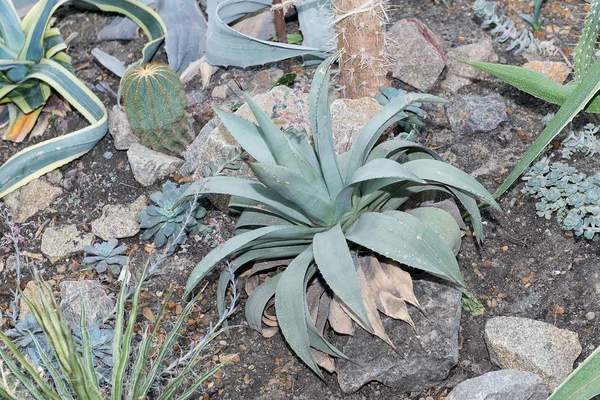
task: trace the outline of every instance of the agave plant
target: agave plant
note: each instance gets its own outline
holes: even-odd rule
[[[170,295],[164,301],[152,327],[145,328],[141,341],[135,345],[133,339],[137,324],[140,293],[148,271],[148,264],[146,264],[131,296],[129,296],[131,274],[125,268],[120,277],[122,282],[117,305],[113,339],[110,341],[112,373],[107,377],[108,387],[102,385],[101,372],[95,366],[95,358],[105,359],[107,339],[103,333],[85,327],[85,305],[83,300],[79,328],[74,333],[65,321],[60,308],[53,297],[51,288],[36,276],[41,291],[38,299],[23,297],[42,330],[47,347],[43,348],[38,335],[29,335],[40,358],[40,363],[50,376],[43,378],[5,333],[0,332],[0,338],[8,350],[0,349],[0,354],[10,372],[34,399],[47,400],[101,400],[142,399],[153,393],[157,399],[168,400],[175,398],[182,400],[192,398],[204,382],[226,363],[221,363],[197,377],[190,377],[199,365],[201,352],[220,332],[221,320],[181,358],[171,357],[172,349],[179,337],[184,324],[196,303],[195,299],[187,304],[166,335],[158,353],[154,354],[155,341],[163,323]],[[0,384],[0,398],[13,400],[14,380],[1,379]],[[125,318],[125,302],[131,300],[130,315]],[[225,315],[230,315],[235,309],[235,294],[230,309]],[[192,382],[187,388],[182,382],[190,378]],[[157,384],[166,378],[166,384],[159,388]],[[54,363],[49,357],[49,353],[57,358]],[[95,355],[94,347],[101,353]]]
[[[59,94],[84,116],[91,125],[70,134],[48,140],[20,151],[0,166],[0,198],[32,180],[81,156],[91,149],[107,133],[107,113],[103,104],[73,73],[70,57],[65,53],[66,47],[58,29],[51,27],[52,15],[66,0],[40,0],[21,21],[11,0],[0,0],[0,89],[0,103],[10,103],[12,128],[24,125],[33,125],[53,90]],[[137,22],[150,40],[143,52],[143,59],[134,64],[149,62],[162,41],[166,30],[159,16],[148,7],[135,0],[78,0],[89,7],[104,11],[121,13]]]
[[[93,245],[95,246],[86,245],[83,249],[87,256],[83,260],[85,269],[94,269],[99,273],[104,273],[109,267],[113,274],[117,275],[121,272],[121,267],[127,264],[128,258],[123,252],[128,248],[125,246],[121,246],[117,247],[118,243],[118,239],[111,239],[106,242]]]
[[[340,315],[345,328],[351,318],[370,331],[386,339],[377,310],[405,317],[403,295],[412,293],[410,277],[399,265],[417,268],[459,285],[464,284],[454,252],[460,243],[460,233],[453,218],[445,211],[431,207],[406,212],[398,210],[410,199],[423,192],[438,192],[455,197],[470,214],[475,236],[481,240],[482,224],[476,198],[498,207],[494,200],[481,184],[467,174],[443,162],[436,153],[418,144],[400,139],[389,140],[377,145],[381,135],[397,119],[398,113],[417,103],[444,101],[431,95],[410,93],[400,96],[382,108],[362,129],[348,152],[338,155],[334,149],[328,99],[331,57],[317,68],[310,93],[310,114],[314,148],[306,136],[301,140],[293,140],[279,130],[260,107],[246,95],[246,99],[259,125],[219,110],[215,111],[229,132],[256,161],[250,166],[259,182],[226,176],[208,177],[193,183],[187,190],[187,196],[205,193],[231,194],[230,207],[243,210],[237,223],[234,237],[212,251],[199,262],[187,280],[186,295],[191,294],[202,278],[226,257],[233,255],[232,266],[236,270],[249,263],[254,263],[250,275],[274,269],[277,273],[252,290],[246,305],[246,318],[250,326],[261,331],[261,319],[272,326],[277,324],[294,352],[319,375],[313,353],[315,349],[335,357],[344,356],[321,335],[324,315],[334,327]],[[223,310],[228,272],[223,272],[219,281],[218,306]],[[322,299],[312,293],[314,285],[323,287],[331,300],[321,308]],[[273,296],[277,322],[265,310]],[[317,298],[318,310],[308,304],[311,298]]]
[[[148,207],[140,214],[135,218],[140,224],[141,229],[146,229],[142,236],[143,240],[148,240],[154,237],[154,242],[159,249],[166,244],[171,247],[185,243],[189,234],[198,234],[201,230],[202,224],[202,220],[206,214],[206,210],[202,207],[198,206],[196,199],[176,205],[181,200],[183,195],[189,189],[189,184],[185,184],[178,188],[176,184],[170,181],[163,184],[163,188],[162,192],[156,192],[150,196],[151,200],[158,205]]]

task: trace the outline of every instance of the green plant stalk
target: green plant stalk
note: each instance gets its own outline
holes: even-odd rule
[[[506,191],[535,160],[546,148],[551,142],[585,107],[600,90],[600,58],[592,66],[581,82],[576,86],[563,105],[513,170],[493,196],[496,199],[503,195]]]

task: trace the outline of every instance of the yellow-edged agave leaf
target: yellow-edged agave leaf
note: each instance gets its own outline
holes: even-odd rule
[[[313,251],[311,246],[302,253],[280,274],[281,276],[277,285],[275,296],[275,305],[278,318],[279,326],[287,342],[294,351],[318,376],[322,377],[322,374],[316,364],[311,355],[308,329],[307,322],[307,314],[305,298],[306,292],[306,288],[305,284],[301,284],[305,279],[309,268],[313,260]]]
[[[401,211],[389,211],[383,214],[370,212],[362,214],[345,235],[348,240],[389,258],[415,268],[420,269],[460,285],[464,285],[458,264],[452,252],[437,234],[426,226],[417,218]]]
[[[343,233],[339,223],[328,231],[316,234],[313,240],[313,246],[314,258],[320,272],[335,295],[351,310],[360,318],[367,327],[371,328],[361,293],[355,266]]]
[[[11,0],[0,0],[0,14],[2,17],[0,24],[0,36],[7,48],[13,50],[22,48],[25,41],[25,35],[21,27],[21,24],[16,11]]]

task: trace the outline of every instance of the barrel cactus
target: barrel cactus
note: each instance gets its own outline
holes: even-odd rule
[[[181,154],[194,137],[185,108],[187,103],[183,86],[175,71],[165,65],[157,63],[151,63],[128,70],[124,75],[121,84],[121,99],[134,133],[141,139],[144,145],[157,151]]]

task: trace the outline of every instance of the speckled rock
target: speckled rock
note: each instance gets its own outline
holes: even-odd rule
[[[379,339],[362,329],[356,329],[354,336],[336,336],[336,346],[351,360],[336,359],[336,368],[341,389],[346,393],[355,392],[370,381],[377,381],[395,388],[400,392],[425,390],[438,384],[445,379],[458,360],[458,334],[461,312],[461,290],[440,282],[424,280],[414,281],[414,292],[422,307],[423,312],[409,306],[410,315],[415,325],[415,330],[407,323],[389,318],[383,318],[383,325],[392,342],[397,346],[397,351]]]
[[[42,179],[36,179],[21,188],[7,195],[4,200],[12,215],[13,221],[17,223],[22,223],[40,211],[46,209],[53,203],[56,198],[62,194],[62,189],[54,186]]]
[[[128,160],[135,179],[144,186],[149,186],[155,183],[156,181],[161,180],[175,173],[178,167],[182,165],[184,161],[182,159],[161,153],[147,148],[141,144],[133,143],[127,152]]]
[[[485,39],[476,43],[452,48],[447,53],[447,69],[445,77],[441,84],[442,89],[451,93],[455,93],[463,87],[473,83],[478,80],[484,79],[490,75],[475,68],[455,60],[465,60],[479,62],[498,62],[498,57],[494,51],[493,42],[489,39]]]
[[[406,18],[397,22],[386,32],[387,52],[390,59],[390,69],[394,77],[422,91],[426,91],[433,87],[445,67],[446,59],[440,40],[436,36],[424,23],[415,18]]]
[[[374,98],[368,97],[357,99],[338,99],[332,102],[331,107],[331,112],[332,128],[334,140],[334,145],[337,153],[341,154],[349,150],[356,136],[372,116],[379,111],[382,107]]]
[[[103,207],[102,213],[101,217],[93,221],[91,225],[94,234],[106,241],[112,238],[117,239],[130,237],[136,235],[140,230],[139,223],[135,220],[136,216],[146,208],[147,202],[146,196],[142,195],[136,199],[133,203],[127,206],[121,205],[107,205]]]
[[[42,236],[41,251],[53,264],[72,255],[78,254],[83,252],[83,246],[88,245],[92,245],[93,239],[93,234],[81,234],[75,225],[65,225],[63,226],[46,228]]]
[[[512,369],[496,371],[489,372],[478,377],[464,381],[455,387],[446,398],[446,400],[547,400],[548,395],[548,391],[541,378],[532,373],[519,371]]]
[[[474,95],[460,95],[454,96],[446,107],[446,115],[453,131],[460,134],[473,134],[489,132],[497,128],[500,123],[507,120],[506,105],[503,98],[498,94],[492,93],[484,96]]]
[[[79,325],[81,314],[81,300],[85,306],[86,316],[86,325],[89,326],[98,321],[102,321],[113,313],[114,303],[107,295],[101,284],[93,280],[83,280],[81,281],[64,281],[60,283],[60,297],[61,299],[60,306],[66,321]]]
[[[23,291],[23,296],[30,300],[35,302],[40,302],[42,293],[38,285],[34,280],[30,280]],[[31,311],[26,303],[22,297],[19,302],[19,311],[18,320],[23,320],[29,314],[31,314]]]
[[[523,67],[536,71],[540,72],[547,76],[554,81],[562,85],[565,82],[572,70],[567,64],[563,62],[551,61],[532,61],[523,65]]]
[[[536,374],[543,380],[549,389],[553,390],[563,382],[573,369],[573,364],[580,354],[582,350],[577,333],[559,328],[546,323],[525,318],[513,317],[496,317],[488,320],[485,329],[485,340],[492,362],[502,368],[511,368]]]
[[[140,143],[140,139],[133,133],[131,126],[127,118],[126,112],[117,105],[114,105],[108,115],[109,132],[113,138],[115,148],[118,150],[128,150],[133,143]]]

